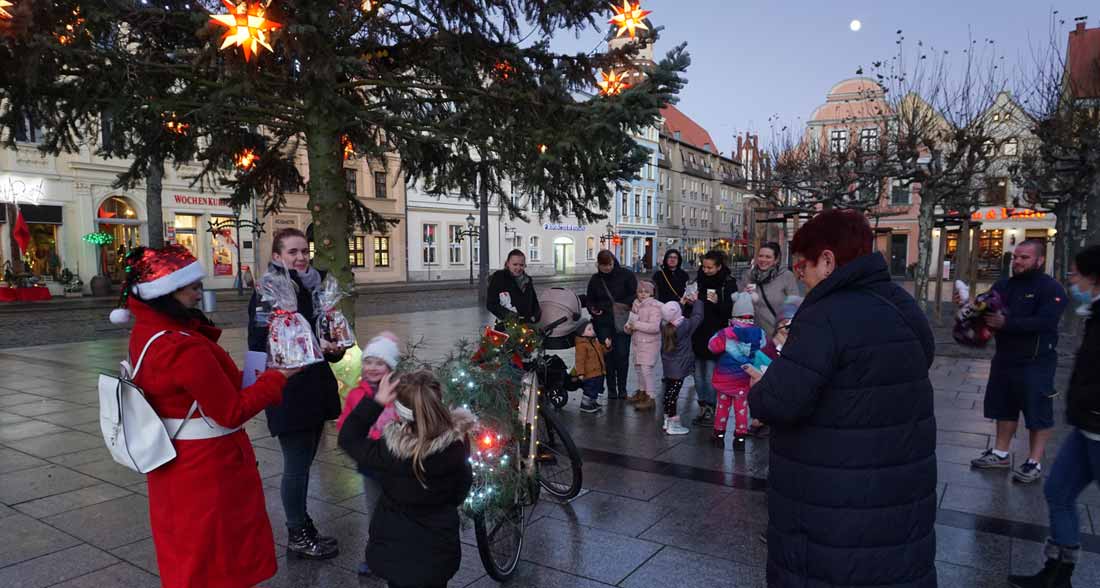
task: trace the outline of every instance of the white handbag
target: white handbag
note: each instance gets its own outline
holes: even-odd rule
[[[164,423],[147,401],[142,390],[133,381],[139,372],[145,355],[152,343],[170,331],[161,331],[149,339],[132,371],[128,361],[122,361],[119,378],[101,373],[98,385],[101,430],[108,449],[116,462],[139,473],[145,474],[167,463],[177,456],[171,440],[178,436],[182,427],[198,408],[197,401],[192,403],[188,415],[170,437]]]

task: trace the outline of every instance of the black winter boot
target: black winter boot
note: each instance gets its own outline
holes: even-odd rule
[[[288,555],[300,559],[308,559],[319,560],[330,559],[339,555],[337,546],[324,544],[312,537],[307,528],[290,529],[287,550]]]
[[[1072,588],[1071,577],[1080,555],[1080,548],[1067,548],[1048,542],[1045,549],[1047,560],[1042,570],[1033,576],[1009,576],[1009,584],[1015,588]]]
[[[321,535],[311,518],[310,519],[307,515],[305,528],[310,537],[317,542],[323,545],[328,545],[334,547],[338,546],[338,540],[333,537]]]

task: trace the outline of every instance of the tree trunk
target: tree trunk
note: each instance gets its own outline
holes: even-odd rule
[[[946,252],[946,224],[942,230],[937,248],[937,255],[935,259],[936,267],[938,273],[935,288],[935,313],[937,324],[943,325],[942,307],[943,297],[943,288],[944,282],[942,273],[944,265],[944,260]]]
[[[1054,210],[1056,217],[1056,233],[1053,254],[1053,277],[1064,282],[1070,265],[1069,252],[1069,247],[1074,235],[1071,219],[1071,206],[1069,202],[1064,202],[1057,205]]]
[[[1085,242],[1089,244],[1100,243],[1100,174],[1096,174],[1093,184],[1086,195],[1085,204]]]
[[[164,233],[164,225],[162,203],[162,190],[164,171],[164,159],[160,157],[154,157],[150,159],[146,180],[146,203],[148,214],[148,246],[158,248],[165,246]]]
[[[318,268],[334,275],[345,291],[354,292],[354,275],[350,267],[348,243],[350,226],[349,197],[346,191],[343,170],[342,147],[340,140],[339,125],[331,113],[325,111],[322,104],[313,103],[307,110],[305,117],[305,132],[308,148],[309,176],[308,180],[309,208],[313,221],[312,234],[315,246],[313,264]],[[354,297],[347,297],[341,304],[341,309],[350,321],[354,321]]]
[[[479,307],[484,307],[486,302],[490,262],[489,256],[490,252],[488,227],[489,229],[489,203],[488,184],[483,177],[479,177],[478,199],[479,217],[479,237],[478,299]]]
[[[959,231],[958,243],[956,252],[954,257],[955,267],[955,276],[957,280],[961,280],[968,283],[970,274],[972,242],[971,237],[971,222],[969,217],[963,219]]]
[[[934,199],[922,199],[919,206],[918,223],[918,261],[914,276],[915,287],[914,296],[923,310],[928,311],[927,294],[932,256],[932,231],[935,221],[935,208]],[[946,239],[946,234],[941,234],[941,239]]]

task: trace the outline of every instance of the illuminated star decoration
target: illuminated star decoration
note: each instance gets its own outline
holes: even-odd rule
[[[168,117],[168,120],[165,121],[164,126],[167,130],[175,134],[184,135],[188,132],[190,125],[187,123],[178,121],[174,114]]]
[[[235,159],[235,165],[242,170],[247,170],[251,168],[259,157],[252,148],[246,148],[237,155]]]
[[[13,18],[12,14],[7,11],[6,8],[13,6],[13,3],[7,0],[0,0],[0,19],[11,19]]]
[[[230,14],[216,15],[211,17],[212,21],[228,28],[227,32],[223,36],[223,42],[220,49],[225,49],[234,45],[243,48],[246,61],[250,61],[252,54],[258,54],[259,47],[263,47],[270,51],[274,51],[268,41],[269,32],[282,28],[282,24],[266,19],[265,15],[267,4],[262,4],[256,0],[241,0],[237,5],[227,0],[222,0],[223,4],[230,10]]]
[[[649,30],[644,20],[652,11],[640,9],[640,2],[631,3],[630,0],[623,0],[622,8],[616,5],[612,5],[614,14],[608,23],[619,27],[617,38],[629,33],[631,38],[636,38],[636,29]]]
[[[361,4],[361,11],[368,13],[372,11],[377,7],[378,3],[374,0],[363,0]]]
[[[601,93],[606,96],[613,96],[621,93],[630,86],[623,73],[612,70],[610,73],[602,71],[600,73],[602,80],[598,82]]]
[[[355,154],[354,146],[350,139],[345,135],[340,138],[341,139],[343,150],[343,158],[346,160],[353,158]]]

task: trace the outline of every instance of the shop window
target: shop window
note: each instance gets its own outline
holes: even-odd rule
[[[110,234],[113,239],[111,245],[102,247],[100,256],[101,272],[115,283],[121,283],[125,278],[125,265],[122,261],[130,249],[142,245],[140,227],[142,223],[139,219],[133,203],[124,197],[113,196],[106,199],[97,210],[97,222],[99,231]]]
[[[174,219],[175,237],[176,244],[183,246],[197,258],[201,257],[199,249],[198,239],[199,217],[195,215],[177,214]]]
[[[57,246],[58,232],[58,225],[52,224],[27,222],[27,226],[31,237],[25,253],[24,260],[30,273],[39,276],[50,276],[57,278],[60,274],[62,268]]]
[[[374,172],[373,176],[374,178],[374,190],[375,198],[380,199],[384,199],[388,198],[387,191],[387,176],[386,172]]]
[[[211,243],[213,272],[213,277],[228,277],[234,275],[236,243],[236,233],[233,224],[234,218],[224,216],[211,216],[211,223],[223,227],[214,235]]]
[[[358,170],[352,169],[344,169],[345,177],[345,189],[347,193],[353,196],[357,196],[358,194],[357,186],[358,180]]]
[[[461,264],[462,262],[462,233],[462,227],[457,225],[452,225],[448,227],[448,260],[450,264]]]
[[[366,267],[365,259],[366,255],[365,246],[365,236],[352,236],[348,238],[349,258],[349,263],[352,268],[362,268]]]
[[[434,224],[424,224],[422,227],[422,262],[427,265],[433,264],[437,263],[436,242],[436,237],[438,225]]]
[[[390,238],[383,236],[376,236],[374,239],[373,247],[374,266],[381,268],[390,268]]]
[[[531,236],[529,242],[529,250],[528,257],[530,261],[537,262],[541,260],[540,239],[538,236]]]

